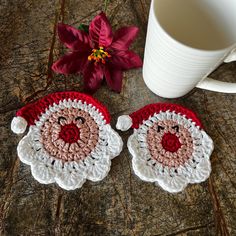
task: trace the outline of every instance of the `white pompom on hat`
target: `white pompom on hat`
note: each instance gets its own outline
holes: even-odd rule
[[[18,116],[19,117],[14,117],[11,123],[11,129],[14,133],[19,134],[20,134],[24,133],[26,129],[28,124],[26,120],[22,117]]]
[[[132,122],[132,118],[128,115],[123,115],[119,117],[118,118],[116,126],[117,129],[122,131],[126,131],[131,128],[133,123]]]

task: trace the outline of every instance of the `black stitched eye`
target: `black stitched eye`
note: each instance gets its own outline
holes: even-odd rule
[[[177,125],[175,126],[174,126],[171,128],[176,130],[176,132],[179,132],[179,126]]]
[[[58,124],[61,124],[61,121],[66,121],[66,118],[61,116],[59,117],[58,118]]]
[[[79,116],[74,120],[76,121],[80,121],[83,125],[85,122],[85,118]]]
[[[164,130],[164,127],[158,125],[157,130],[157,132],[161,132],[159,131]]]

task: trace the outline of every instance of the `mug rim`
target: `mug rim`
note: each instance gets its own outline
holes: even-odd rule
[[[211,50],[196,48],[193,47],[185,44],[179,41],[170,35],[163,27],[160,23],[155,12],[154,7],[154,2],[157,0],[152,0],[151,5],[151,10],[153,15],[155,19],[155,23],[159,26],[165,35],[170,39],[181,46],[182,47],[193,50],[194,51],[203,53],[220,53],[226,51],[231,50],[236,47],[236,42],[229,46],[221,49]]]

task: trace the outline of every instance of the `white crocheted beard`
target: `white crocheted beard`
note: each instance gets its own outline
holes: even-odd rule
[[[143,181],[155,182],[165,190],[171,192],[180,192],[186,187],[188,183],[199,183],[206,180],[209,176],[211,171],[211,166],[209,158],[213,150],[213,143],[210,137],[193,122],[177,113],[168,111],[166,112],[161,112],[151,117],[140,125],[138,129],[134,129],[134,133],[129,137],[128,144],[128,148],[133,157],[132,159],[132,163],[135,174],[139,176]]]
[[[32,176],[41,183],[46,184],[57,182],[59,186],[65,189],[70,190],[81,187],[86,180],[99,181],[106,177],[110,169],[111,159],[116,156],[121,152],[123,144],[120,137],[104,119],[101,113],[93,106],[76,100],[72,101],[65,100],[57,105],[55,104],[47,110],[40,116],[39,120],[35,122],[35,125],[30,126],[28,134],[22,138],[17,147],[18,155],[21,161],[31,166]]]

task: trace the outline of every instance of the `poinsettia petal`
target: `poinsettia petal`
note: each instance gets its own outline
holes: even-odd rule
[[[109,87],[113,90],[117,92],[121,92],[122,85],[123,73],[121,70],[110,67],[110,69],[107,65],[104,70],[104,74],[106,79],[106,81]]]
[[[73,52],[66,55],[65,55],[55,62],[52,66],[53,71],[57,73],[66,74],[64,75],[76,73],[83,71],[84,69],[85,64],[88,60],[88,53],[86,52]]]
[[[116,51],[113,55],[112,53],[111,62],[116,69],[126,70],[128,69],[141,67],[142,65],[142,61],[140,57],[135,53],[131,51],[127,50],[128,51]]]
[[[94,44],[94,47],[97,48],[101,46],[104,47],[108,47],[112,42],[113,37],[112,33],[112,29],[110,24],[105,14],[102,12],[94,18],[90,24],[89,28],[89,32],[90,38]]]
[[[90,45],[89,35],[85,32],[81,30],[79,30],[69,25],[59,23],[57,27],[58,33],[59,38],[61,41],[67,48],[78,51],[86,51],[90,49],[91,48]]]
[[[97,91],[101,84],[103,77],[103,70],[100,64],[98,63],[90,62],[88,63],[87,64],[86,69],[85,69],[83,74],[84,80],[84,87],[86,91],[93,93]]]
[[[139,31],[140,30],[136,27],[122,27],[115,32],[112,44],[111,44],[110,48],[118,50],[128,50],[129,47],[132,43],[136,37]]]

